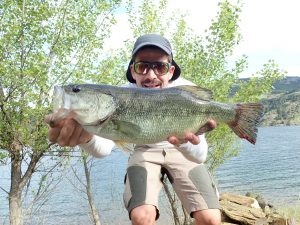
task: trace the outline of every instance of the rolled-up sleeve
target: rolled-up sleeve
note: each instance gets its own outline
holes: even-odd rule
[[[79,145],[81,149],[82,149],[91,155],[97,158],[102,158],[110,154],[115,145],[113,141],[107,139],[94,135],[93,135],[92,139],[88,142],[84,144]]]
[[[194,145],[191,143],[190,142],[184,143],[178,146],[176,146],[176,150],[177,149],[189,160],[200,164],[201,163],[205,162],[206,158],[207,158],[208,146],[207,142],[205,138],[204,134],[200,135],[199,136],[200,142],[198,145]]]

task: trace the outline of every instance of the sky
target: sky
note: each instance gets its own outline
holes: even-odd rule
[[[241,57],[243,54],[248,56],[248,69],[239,77],[248,77],[260,70],[269,59],[273,59],[278,64],[280,69],[287,71],[287,76],[300,76],[300,28],[299,30],[300,15],[299,11],[300,7],[300,0],[242,0],[243,5],[241,15],[240,28],[243,39],[239,45],[237,46],[231,59],[233,61]],[[187,11],[188,15],[186,19],[190,27],[196,32],[200,34],[204,34],[204,30],[208,28],[212,19],[216,18],[218,10],[218,0],[169,0],[169,5],[167,11],[178,10],[183,13]],[[123,41],[130,36],[127,19],[125,13],[120,12],[117,15],[118,24],[113,28],[112,37],[109,42],[116,47],[121,46]]]

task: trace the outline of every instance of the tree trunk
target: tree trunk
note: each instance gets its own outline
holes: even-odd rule
[[[22,192],[24,187],[34,172],[34,169],[37,163],[43,155],[43,152],[34,152],[32,155],[31,160],[24,175],[22,177],[22,171],[21,167],[23,158],[22,155],[22,151],[23,147],[21,143],[15,138],[14,139],[10,147],[11,147],[11,182],[9,194],[9,211],[10,225],[23,225],[22,204]]]
[[[23,224],[22,215],[22,207],[21,196],[20,192],[16,191],[19,193],[10,193],[9,196],[9,211],[10,225],[21,225]]]
[[[18,145],[13,145],[16,143],[13,143],[12,146],[14,150],[10,153],[12,154],[11,159],[11,183],[9,195],[9,211],[10,225],[21,225],[23,224],[22,217],[22,209],[21,192],[20,188],[21,176],[22,176],[21,171],[21,157]]]
[[[184,213],[184,218],[183,225],[189,225],[193,224],[192,220],[188,212],[184,209],[183,205],[181,205],[182,207],[183,215]]]
[[[162,181],[164,189],[170,204],[172,210],[173,216],[173,220],[175,225],[180,225],[180,221],[179,216],[177,210],[177,206],[175,197],[175,195],[173,199],[172,194],[166,182],[166,178]]]
[[[101,225],[99,214],[97,210],[97,208],[94,202],[93,196],[92,196],[90,180],[90,175],[87,164],[87,157],[83,156],[82,158],[83,158],[84,169],[86,178],[86,191],[88,199],[88,200],[91,210],[92,215],[94,222],[95,225]]]

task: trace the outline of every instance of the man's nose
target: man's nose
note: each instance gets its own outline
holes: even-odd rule
[[[153,79],[157,77],[153,69],[151,67],[146,75],[147,78]]]

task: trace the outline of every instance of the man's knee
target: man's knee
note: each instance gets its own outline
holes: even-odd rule
[[[153,225],[155,221],[157,213],[156,208],[155,206],[151,205],[141,205],[143,206],[139,206],[133,209],[132,210],[130,214],[131,220],[133,225]]]
[[[195,220],[195,225],[220,225],[221,223],[221,214],[219,209],[207,209],[209,210],[204,210],[193,212],[193,216]]]

